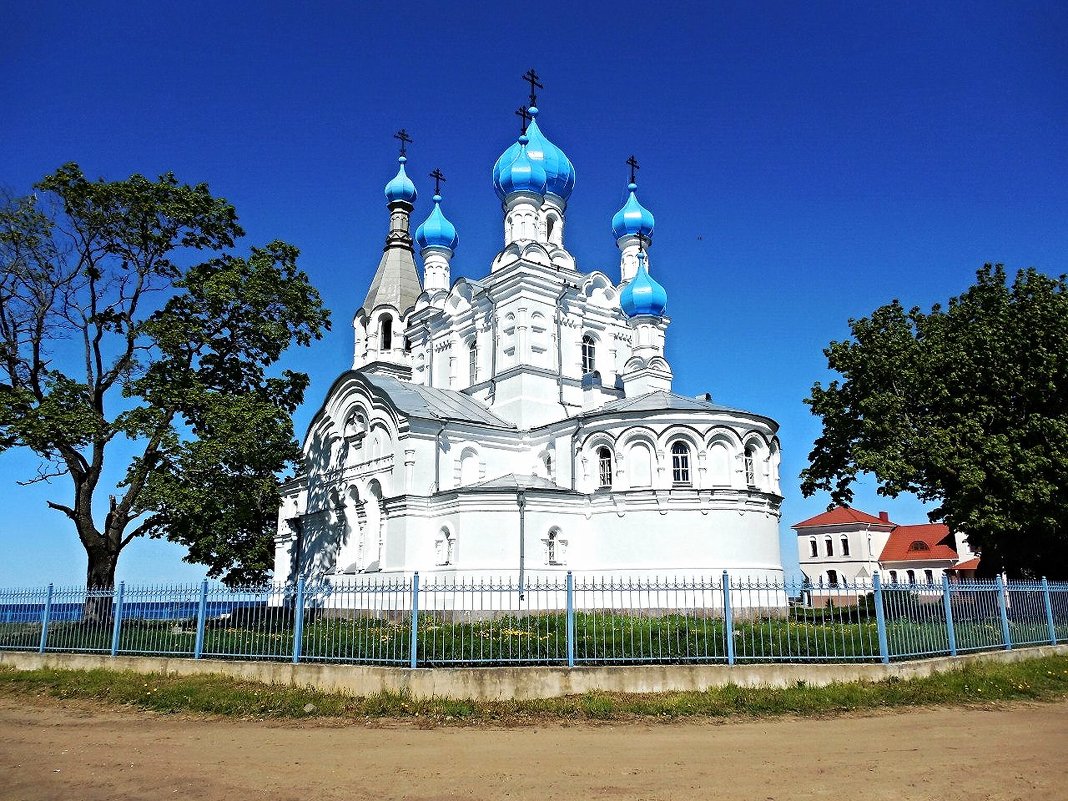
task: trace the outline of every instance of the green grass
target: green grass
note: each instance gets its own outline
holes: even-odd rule
[[[725,661],[727,652],[722,618],[675,614],[639,615],[576,612],[575,617],[575,655],[580,664],[638,661],[668,663]],[[471,620],[424,613],[420,618],[418,647],[421,665],[467,665],[490,662],[560,664],[566,661],[566,618],[561,612]],[[736,657],[743,661],[804,660],[873,661],[879,658],[875,619],[863,608],[792,610],[789,618],[750,621],[736,618],[733,635]],[[368,617],[318,619],[310,615],[303,630],[302,655],[310,660],[407,664],[411,640],[410,621]],[[205,631],[205,655],[289,659],[293,649],[292,621],[278,615],[242,625],[211,624]],[[195,621],[128,621],[121,627],[120,650],[125,653],[157,653],[192,656],[195,638]],[[939,620],[925,621],[891,618],[886,625],[891,654],[949,652],[944,623]],[[49,626],[48,650],[110,650],[111,625],[61,622]],[[1002,640],[1000,621],[996,618],[983,621],[960,621],[957,626],[958,650],[998,649]],[[35,650],[40,636],[40,624],[0,624],[0,646]],[[1049,636],[1044,623],[1012,622],[1009,627],[1015,644],[1042,642]],[[1068,638],[1068,626],[1058,627],[1059,639]]]
[[[1012,663],[982,662],[926,678],[838,684],[820,688],[800,684],[785,689],[726,687],[700,692],[681,692],[645,695],[595,693],[548,700],[481,702],[437,698],[417,699],[405,694],[385,693],[360,698],[303,688],[269,685],[210,675],[182,676],[97,670],[85,671],[46,669],[25,672],[0,667],[0,697],[76,699],[167,713],[191,713],[253,718],[292,719],[329,717],[353,720],[397,719],[436,724],[552,722],[556,721],[754,717],[786,715],[818,716],[912,706],[965,705],[1018,701],[1054,701],[1068,697],[1068,656],[1055,656]]]

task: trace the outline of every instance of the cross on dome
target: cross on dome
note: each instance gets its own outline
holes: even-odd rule
[[[445,176],[441,172],[439,168],[435,168],[435,170],[429,174],[429,177],[433,178],[435,182],[435,195],[440,195],[440,184],[446,181]]]
[[[399,155],[402,157],[406,156],[406,145],[413,143],[413,140],[408,133],[403,127],[392,136],[400,141]]]
[[[534,68],[531,68],[521,77],[530,84],[530,95],[529,106],[536,107],[536,88],[544,88],[544,84],[540,83],[540,79]]]

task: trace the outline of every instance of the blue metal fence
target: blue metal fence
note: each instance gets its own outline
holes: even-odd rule
[[[146,586],[120,584],[108,592],[74,587],[0,589],[0,650],[171,656],[175,657],[394,665],[407,667],[540,664],[573,666],[653,663],[882,662],[1068,642],[1068,583],[1042,581],[972,581],[925,584],[884,584],[877,575],[869,582],[845,582],[825,587],[799,582],[756,581],[728,575],[674,577],[573,575],[569,572],[528,577],[521,586],[515,577],[455,581],[439,577],[337,577],[319,582],[232,588],[214,584]]]

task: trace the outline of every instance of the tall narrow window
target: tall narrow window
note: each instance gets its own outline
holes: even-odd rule
[[[834,555],[833,542],[829,536],[825,538],[825,555],[829,557]]]
[[[754,448],[750,445],[745,447],[744,458],[744,466],[746,481],[747,485],[751,487],[756,485],[755,484]]]
[[[844,556],[850,556],[850,552],[849,541],[847,536],[843,535],[841,538],[841,554]]]
[[[585,374],[594,372],[596,368],[596,347],[594,339],[589,334],[582,337],[582,373]]]
[[[911,570],[906,571],[907,579],[909,584],[915,584],[916,580],[915,571]]]
[[[436,561],[438,566],[448,566],[455,563],[455,536],[446,528],[442,528],[436,543]]]
[[[612,455],[610,450],[606,447],[602,447],[598,449],[598,464],[599,488],[611,488],[612,484]]]
[[[898,574],[896,570],[889,571],[890,581],[892,584],[896,584],[898,581]]]
[[[810,557],[814,558],[818,557],[818,548],[816,539],[813,536],[809,541]]]
[[[928,584],[934,584],[934,579],[933,570],[929,569],[924,569],[925,582]]]
[[[684,442],[675,442],[672,447],[672,477],[674,486],[690,486],[691,482],[690,465],[690,449]]]
[[[834,570],[828,570],[827,574],[829,587],[837,587],[839,582],[838,573]]]
[[[478,380],[478,356],[477,345],[475,341],[472,341],[469,350],[468,358],[469,364],[469,384],[474,385]]]
[[[383,351],[387,351],[392,349],[392,317],[388,314],[384,314],[380,320],[380,326],[379,349]]]
[[[553,479],[553,460],[551,454],[546,454],[543,462],[547,478],[551,480]]]
[[[553,236],[555,229],[556,219],[551,215],[547,217],[546,224],[546,234],[548,241],[553,242]]]
[[[567,544],[566,540],[562,539],[560,530],[554,526],[549,532],[544,542],[545,548],[545,563],[549,566],[560,566],[566,564],[566,548]]]

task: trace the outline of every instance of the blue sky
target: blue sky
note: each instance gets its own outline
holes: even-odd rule
[[[802,402],[813,382],[829,379],[821,348],[848,333],[847,321],[893,299],[925,307],[964,290],[987,260],[1059,274],[1068,271],[1068,10],[1064,3],[859,4],[855,3],[526,4],[320,3],[27,3],[2,0],[0,40],[0,182],[19,193],[65,161],[77,161],[91,177],[174,172],[183,182],[203,182],[235,204],[251,245],[281,238],[301,248],[301,262],[333,311],[334,331],[310,350],[289,353],[285,366],[307,370],[313,381],[295,425],[302,433],[333,379],[351,361],[351,321],[377,264],[387,224],[382,187],[395,171],[393,131],[404,125],[414,136],[409,165],[421,193],[416,219],[428,212],[432,168],[447,175],[444,209],[461,234],[452,277],[484,275],[501,244],[501,214],[488,177],[495,159],[519,132],[513,110],[527,99],[521,74],[533,65],[543,77],[539,125],[575,164],[578,180],[568,211],[567,243],[583,270],[619,271],[609,220],[624,198],[627,156],[639,158],[640,198],[657,216],[650,268],[669,293],[668,353],[681,394],[711,391],[718,402],[767,414],[782,423],[785,557],[796,559],[790,524],[823,509],[827,498],[801,499],[797,478],[820,427]],[[0,585],[83,581],[84,555],[69,524],[44,501],[69,495],[68,485],[19,487],[36,463],[23,453],[0,453]],[[161,542],[135,542],[120,558],[119,577],[131,581],[194,580],[204,571],[181,562],[182,550]],[[869,483],[859,491],[856,506],[907,523],[925,519],[915,498],[880,499]]]

